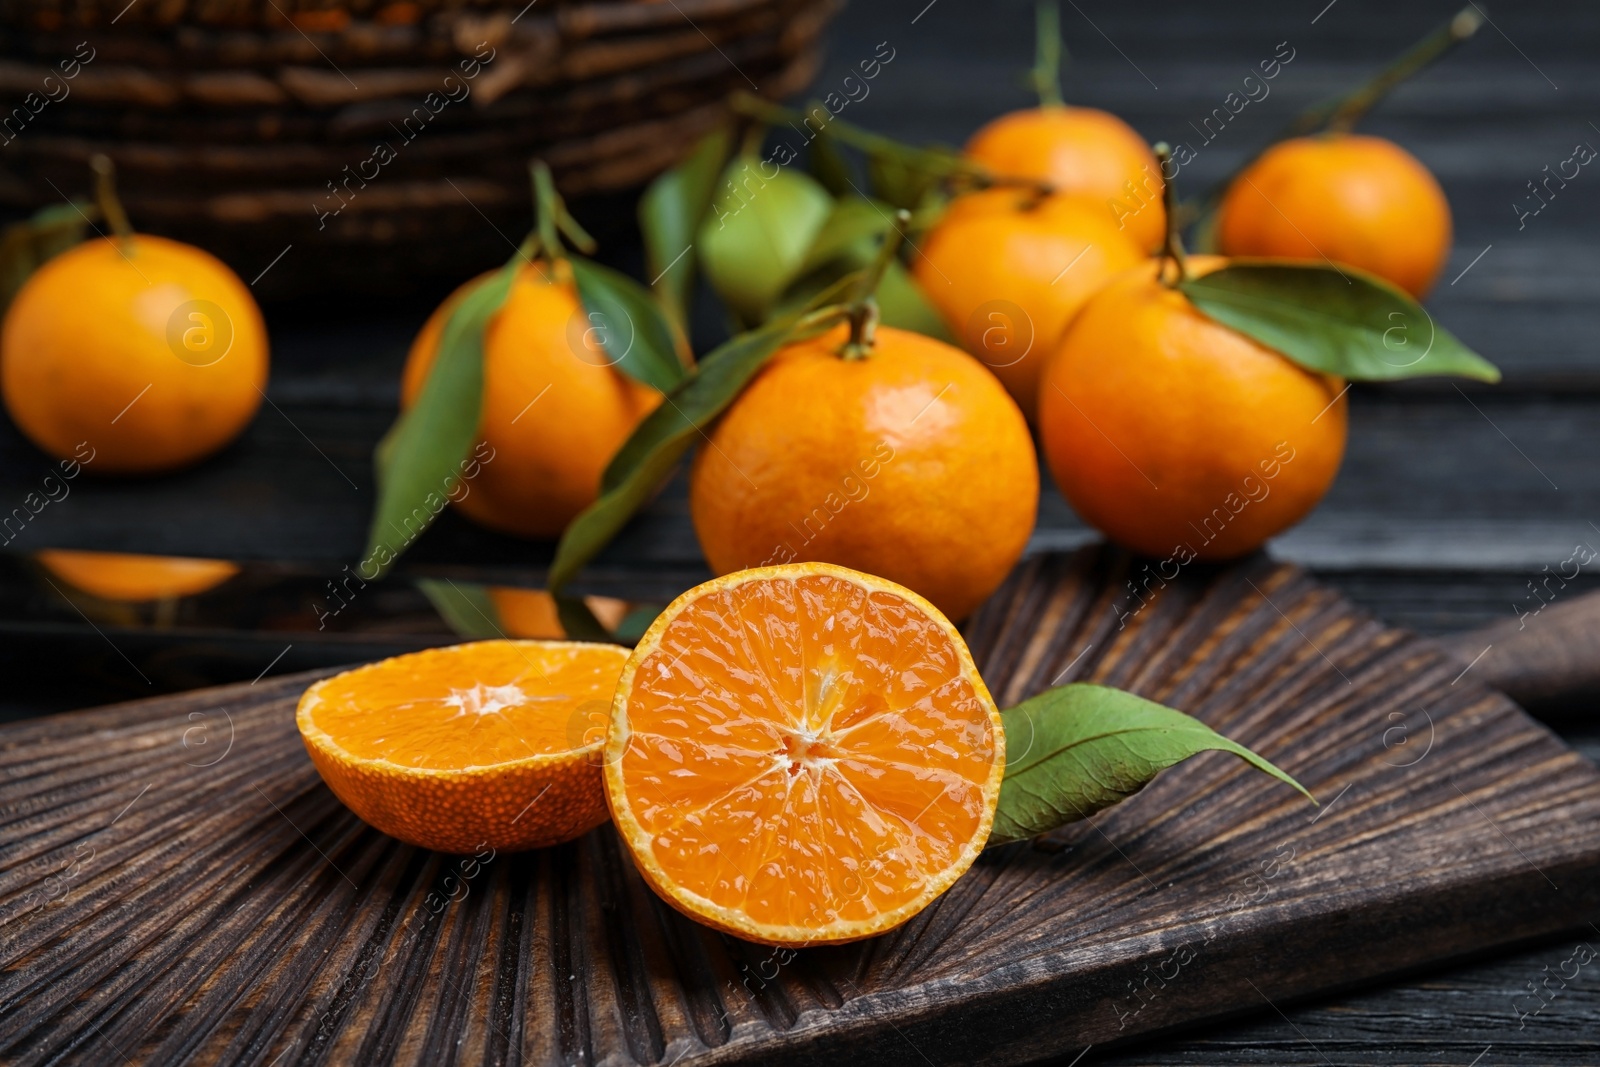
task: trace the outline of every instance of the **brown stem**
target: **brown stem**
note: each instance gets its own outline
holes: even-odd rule
[[[1041,198],[1056,193],[1055,187],[1049,181],[1012,175],[997,175],[982,165],[966,159],[950,148],[918,148],[856,126],[828,114],[830,118],[819,130],[820,135],[854,147],[870,157],[897,162],[913,170],[953,184],[958,192],[1001,186],[1028,188]],[[745,91],[737,91],[730,99],[730,105],[737,113],[770,125],[789,124],[797,128],[820,107],[827,114],[823,105],[814,104],[804,112],[777,105]]]
[[[1371,109],[1399,85],[1416,74],[1477,32],[1485,18],[1475,4],[1468,4],[1447,22],[1399,56],[1374,76],[1336,104],[1324,127],[1329,133],[1347,133]]]
[[[1469,3],[1449,20],[1393,60],[1369,80],[1338,99],[1318,104],[1303,111],[1264,146],[1251,154],[1207,191],[1198,204],[1185,205],[1186,218],[1199,219],[1212,214],[1233,182],[1271,147],[1281,141],[1322,130],[1335,133],[1347,133],[1360,118],[1398,86],[1475,34],[1485,19],[1476,4]]]
[[[846,359],[859,359],[871,355],[880,313],[874,295],[889,265],[898,253],[905,236],[904,230],[911,220],[911,213],[901,208],[896,214],[873,261],[862,273],[849,302],[850,337],[839,354]]]
[[[848,319],[851,335],[840,353],[842,358],[849,360],[865,358],[871,354],[876,340],[876,332],[880,319],[880,312],[875,298],[868,297],[864,302],[849,309]]]
[[[1166,215],[1166,235],[1158,277],[1166,284],[1172,287],[1191,278],[1181,238],[1174,181],[1168,178],[1168,168],[1172,158],[1171,148],[1164,141],[1153,146],[1152,150],[1158,162],[1158,170],[1161,178],[1164,207]],[[1166,263],[1169,259],[1175,264],[1177,272],[1176,281],[1166,282]]]
[[[973,178],[973,186],[978,189],[1001,188],[1022,188],[1033,194],[1026,207],[1032,207],[1045,198],[1055,194],[1057,188],[1048,180],[1006,175],[997,175],[986,172]]]
[[[100,213],[111,229],[118,243],[126,249],[130,247],[135,234],[127,215],[116,193],[114,164],[109,157],[101,153],[97,153],[90,158],[90,166],[95,175],[95,194]]]
[[[1060,108],[1064,106],[1060,83],[1061,58],[1063,51],[1060,33],[1059,6],[1052,0],[1036,0],[1036,59],[1029,78],[1042,108]]]

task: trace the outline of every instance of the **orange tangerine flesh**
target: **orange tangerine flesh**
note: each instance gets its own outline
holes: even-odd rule
[[[330,789],[367,824],[408,843],[447,852],[468,853],[487,847],[504,851],[546,846],[576,837],[606,820],[606,809],[599,765],[608,708],[629,650],[619,646],[572,642],[493,640],[422,651],[385,660],[317,682],[302,695],[296,721],[311,758]]]
[[[747,940],[783,946],[841,943],[887,931],[914,916],[967,870],[988,838],[1004,768],[1004,737],[999,714],[957,630],[923,597],[885,580],[829,564],[801,563],[737,572],[704,584],[679,597],[651,626],[624,668],[615,698],[605,760],[606,792],[614,820],[644,877],[669,903],[701,922]]]

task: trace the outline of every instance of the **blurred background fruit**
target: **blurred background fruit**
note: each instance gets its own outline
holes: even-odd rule
[[[1061,69],[1065,52],[1061,37],[1059,6],[1055,3],[1041,0],[1035,6],[1035,64],[1028,76],[1040,106],[1012,111],[988,122],[968,139],[965,155],[998,176],[1046,181],[1060,194],[1083,199],[1102,212],[1143,252],[1155,251],[1167,232],[1161,177],[1147,140],[1116,115],[1099,109],[1065,105],[1061,88]]]
[[[1092,203],[1063,196],[1043,197],[1027,189],[999,187],[959,197],[923,241],[919,255],[912,258],[913,274],[961,344],[997,375],[1030,421],[1036,417],[1038,382],[1042,367],[1073,314],[1108,278],[1145,260],[1143,252]]]
[[[553,537],[598,496],[602,471],[637,423],[660,402],[660,394],[623,374],[603,347],[581,305],[567,265],[542,259],[520,268],[505,303],[492,318],[484,340],[481,445],[474,451],[476,475],[464,479],[455,504],[463,513],[493,529],[527,537]],[[460,288],[434,312],[415,339],[402,376],[401,409],[414,403],[432,367],[446,320],[478,279]]]
[[[1221,251],[1230,256],[1281,257],[1343,263],[1377,274],[1419,298],[1429,291],[1450,254],[1452,231],[1451,212],[1443,192],[1433,175],[1411,154],[1389,140],[1365,135],[1327,134],[1276,143],[1230,183],[1220,208],[1216,238]]]
[[[487,591],[500,625],[508,637],[528,639],[561,639],[569,636],[562,622],[555,598],[546,590],[491,585]],[[628,614],[629,606],[626,601],[611,597],[591,596],[582,599],[599,624],[613,632]]]
[[[976,132],[966,145],[966,155],[998,175],[1038,179],[1049,182],[1060,194],[1080,198],[1096,207],[1142,251],[1154,251],[1165,233],[1165,214],[1161,203],[1160,176],[1147,141],[1119,117],[1097,109],[1059,105],[1015,111],[994,120]]]
[[[1347,434],[1344,382],[1309,370],[1201,313],[1184,295],[1157,277],[1172,262],[1162,259],[1115,279],[1088,301],[1067,330],[1046,369],[1040,391],[1040,432],[1046,460],[1062,493],[1082,517],[1121,544],[1157,558],[1219,560],[1244,555],[1305,516],[1324,495],[1339,470]],[[1198,256],[1187,259],[1191,272],[1200,276],[1226,264],[1222,257]]]
[[[1032,531],[1038,499],[1038,463],[1021,412],[991,373],[962,351],[919,334],[881,326],[869,355],[847,360],[840,355],[847,336],[843,327],[779,351],[718,422],[694,460],[690,480],[690,511],[706,559],[716,574],[798,560],[834,563],[887,578],[924,595],[952,619],[962,619],[996,588],[1019,558]]]
[[[11,419],[41,450],[65,460],[87,442],[95,473],[155,472],[186,466],[224,447],[246,427],[263,399],[269,365],[265,325],[249,289],[227,266],[203,250],[150,234],[97,239],[61,253],[33,274],[14,299],[0,328],[0,383]]]
[[[91,152],[106,152],[121,168],[129,211],[152,231],[205,246],[252,279],[291,244],[287,269],[268,270],[259,284],[268,295],[322,293],[331,281],[343,291],[388,294],[484,268],[505,253],[494,227],[513,233],[527,229],[526,160],[537,154],[549,162],[568,196],[606,197],[635,187],[669,164],[726,115],[726,94],[753,85],[777,99],[804,87],[817,70],[819,36],[838,0],[724,0],[673,5],[617,0],[577,3],[314,2],[140,3],[88,0],[68,5],[0,4],[0,84],[19,95],[44,85],[65,85],[70,95],[39,109],[7,152],[0,184],[0,210],[23,214],[59,201]],[[595,202],[597,221],[620,215]]]
[[[239,565],[222,560],[54,549],[35,553],[35,560],[52,575],[78,590],[109,601],[136,603],[197,595],[215,588],[239,573]]]

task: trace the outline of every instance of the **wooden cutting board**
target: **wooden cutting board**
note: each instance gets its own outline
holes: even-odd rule
[[[1433,643],[1375,622],[1297,569],[1259,557],[1228,569],[1191,568],[1163,588],[1116,551],[1096,548],[1027,562],[968,627],[975,656],[1002,705],[1068,679],[1115,684],[1186,710],[1280,764],[1319,795],[1319,809],[1225,755],[1206,754],[1176,768],[1124,804],[1042,841],[987,852],[956,886],[900,931],[856,945],[787,954],[712,934],[664,906],[641,882],[608,826],[564,847],[512,856],[451,857],[406,847],[360,824],[319,781],[295,734],[293,711],[308,674],[24,722],[1,729],[0,1058],[9,1063],[406,1064],[1014,1063],[1096,1047],[1226,1013],[1273,1011],[1299,996],[1580,925],[1600,911],[1600,772]]]

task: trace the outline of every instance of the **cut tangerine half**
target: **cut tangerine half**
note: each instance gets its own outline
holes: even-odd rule
[[[445,852],[470,853],[487,847],[505,851],[547,846],[575,838],[607,819],[600,766],[609,706],[629,650],[615,645],[572,642],[492,640],[410,653],[346,672],[313,684],[300,698],[296,722],[317,771],[336,796],[368,824],[405,842]]]
[[[748,940],[784,947],[848,942],[889,930],[914,916],[970,867],[989,835],[1004,769],[1004,738],[1000,716],[957,629],[923,597],[889,581],[829,564],[803,563],[735,572],[694,588],[674,601],[651,626],[624,667],[612,708],[604,781],[613,819],[644,878],[674,907],[709,926]]]

